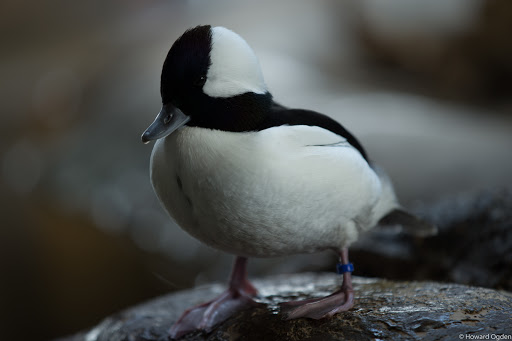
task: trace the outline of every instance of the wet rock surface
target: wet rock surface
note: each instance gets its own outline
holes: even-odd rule
[[[461,194],[443,199],[432,205],[418,209],[424,217],[439,226],[439,233],[435,236],[423,239],[416,238],[391,231],[376,229],[351,247],[351,258],[357,266],[357,275],[408,280],[432,280],[473,285],[512,291],[512,190],[508,188]]]
[[[184,336],[184,340],[352,340],[408,340],[415,339],[448,340],[459,339],[460,335],[512,335],[512,294],[490,289],[461,285],[430,282],[401,282],[355,277],[356,304],[353,309],[324,320],[299,319],[284,322],[278,308],[279,302],[325,295],[335,289],[339,284],[337,276],[333,274],[306,274],[284,275],[253,281],[260,291],[259,301],[266,304],[259,307],[250,308],[232,317],[207,334],[198,332]],[[167,295],[107,318],[91,330],[60,341],[168,340],[168,329],[187,307],[212,298],[223,290],[223,285],[214,284]]]

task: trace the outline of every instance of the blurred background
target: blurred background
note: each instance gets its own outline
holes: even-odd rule
[[[24,2],[5,0],[1,3],[0,108],[0,338],[7,340],[48,340],[90,327],[109,314],[152,297],[212,281],[225,281],[233,257],[199,244],[173,224],[158,203],[150,185],[148,167],[152,146],[140,143],[140,136],[160,109],[159,80],[162,63],[172,43],[186,29],[199,24],[223,25],[242,35],[258,54],[269,89],[277,101],[289,106],[313,109],[334,117],[358,137],[374,160],[384,166],[393,178],[403,205],[422,208],[449,195],[475,190],[510,186],[512,178],[512,2],[505,0],[437,0],[412,2],[408,0],[234,1],[183,0],[179,1],[64,1]],[[311,270],[330,270],[334,262],[333,254],[323,254],[250,261],[250,276]]]

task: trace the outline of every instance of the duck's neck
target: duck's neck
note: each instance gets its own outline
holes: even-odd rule
[[[247,93],[228,98],[208,98],[206,108],[206,110],[202,108],[197,110],[194,114],[192,120],[186,125],[194,127],[200,127],[235,132],[253,131],[258,129],[262,122],[266,120],[271,110],[273,104],[272,95],[268,92],[264,94]]]

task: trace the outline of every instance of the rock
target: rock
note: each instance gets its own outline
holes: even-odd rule
[[[439,228],[438,235],[423,239],[414,238],[406,235],[377,229],[351,247],[351,258],[357,267],[357,275],[406,280],[430,280],[460,283],[512,291],[512,189],[504,189],[482,191],[475,193],[467,193],[439,200],[436,204],[420,209],[428,220],[434,222]]]
[[[460,335],[484,335],[488,334],[512,336],[512,325],[510,321],[512,314],[512,294],[489,289],[462,285],[431,282],[399,282],[377,279],[354,277],[354,286],[356,293],[356,303],[353,309],[323,320],[300,319],[284,322],[278,308],[279,302],[323,295],[334,290],[339,284],[336,274],[305,273],[292,275],[282,275],[254,281],[260,292],[259,301],[266,305],[250,308],[230,318],[208,334],[197,332],[185,336],[183,340],[214,340],[218,341],[237,340],[363,340],[406,340],[422,338],[433,340],[458,340]],[[61,340],[65,341],[168,340],[167,330],[187,307],[207,300],[220,293],[225,288],[217,283],[164,296],[109,317],[89,331]]]

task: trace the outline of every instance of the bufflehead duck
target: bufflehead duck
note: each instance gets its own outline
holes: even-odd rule
[[[338,291],[324,298],[284,303],[282,308],[288,319],[303,317],[318,319],[351,309],[354,297],[351,279],[352,266],[348,258],[348,247],[364,232],[382,222],[389,224],[401,224],[416,234],[432,234],[436,228],[403,210],[397,200],[391,182],[382,169],[373,164],[359,141],[341,125],[329,117],[313,111],[288,108],[276,103],[266,86],[257,57],[245,40],[232,31],[222,27],[198,26],[187,31],[172,45],[163,65],[160,90],[163,106],[155,120],[142,135],[143,142],[156,141],[151,157],[150,175],[153,187],[163,206],[180,227],[207,245],[237,255],[227,291],[213,300],[186,311],[170,330],[171,337],[176,338],[196,329],[207,331],[239,309],[255,303],[252,298],[257,292],[248,280],[246,266],[248,257],[271,257],[333,249],[339,256],[338,272],[343,275],[343,283]]]

